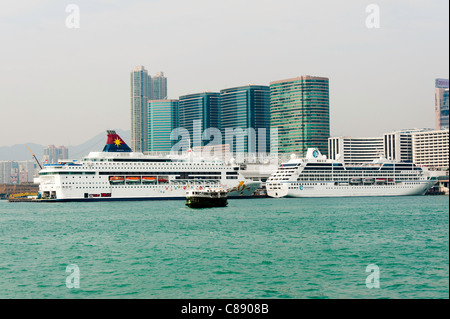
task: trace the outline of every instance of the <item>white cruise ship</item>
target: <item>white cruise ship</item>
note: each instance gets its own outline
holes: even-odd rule
[[[185,199],[187,191],[191,190],[214,189],[227,189],[229,198],[241,198],[250,197],[260,185],[260,182],[246,180],[240,173],[239,166],[232,164],[227,165],[219,161],[207,162],[201,160],[192,155],[159,157],[146,155],[132,151],[120,137],[113,131],[107,131],[108,135],[107,142],[102,152],[91,152],[85,159],[78,161],[62,161],[58,164],[48,164],[39,172],[39,176],[34,182],[39,184],[39,198],[52,201],[93,201],[122,200]]]
[[[432,178],[427,176],[426,171],[412,163],[396,162],[384,159],[368,164],[357,166],[347,166],[338,160],[330,160],[323,156],[318,149],[309,148],[305,159],[297,159],[294,154],[289,161],[280,165],[277,171],[266,181],[267,194],[271,197],[335,197],[358,196],[389,196],[412,195],[423,195],[437,182]]]

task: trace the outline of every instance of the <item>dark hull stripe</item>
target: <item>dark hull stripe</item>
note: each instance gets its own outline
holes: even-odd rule
[[[117,201],[137,201],[166,200],[186,200],[186,198],[184,197],[143,197],[141,198],[84,198],[62,199],[58,199],[40,200],[40,202],[96,202]],[[228,197],[228,199],[243,199],[258,198],[260,197],[248,196],[237,196],[235,197]]]

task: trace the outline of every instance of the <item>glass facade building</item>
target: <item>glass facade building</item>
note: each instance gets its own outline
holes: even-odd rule
[[[174,143],[170,138],[172,130],[178,127],[178,114],[179,100],[148,100],[148,145],[147,149],[151,152],[164,151],[170,151]]]
[[[224,89],[220,91],[221,103],[221,128],[223,140],[223,144],[229,144],[232,152],[237,152],[264,153],[270,151],[270,90],[269,86],[249,85],[239,87]]]
[[[191,94],[179,97],[179,127],[185,128],[189,132],[191,146],[203,146],[209,144],[209,140],[203,140],[202,137],[204,131],[209,128],[215,128],[220,131],[220,107],[221,109],[220,93],[214,92],[205,92],[201,93]]]
[[[271,127],[278,129],[278,153],[293,153],[302,157],[306,155],[307,148],[316,147],[324,154],[328,154],[328,139],[330,135],[329,96],[329,79],[324,77],[302,76],[296,78],[270,82],[270,121]]]
[[[435,108],[436,126],[436,130],[440,130],[449,129],[449,79],[436,79],[435,86]]]

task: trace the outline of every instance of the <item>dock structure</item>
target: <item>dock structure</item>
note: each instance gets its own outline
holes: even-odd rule
[[[437,181],[435,185],[425,194],[429,195],[449,195],[449,176],[447,175],[440,175],[438,176],[437,177]]]
[[[44,202],[44,200],[33,198],[9,198],[8,201],[11,202]]]
[[[25,193],[35,193],[37,194],[39,190],[39,185],[38,185],[31,183],[23,183],[19,184],[0,184],[0,199],[8,199],[12,194]]]
[[[247,179],[261,182],[260,188],[256,190],[255,195],[256,196],[260,197],[266,194],[266,181],[272,174],[276,172],[278,165],[277,163],[268,163],[264,164],[246,164],[241,167],[241,172],[243,176]]]

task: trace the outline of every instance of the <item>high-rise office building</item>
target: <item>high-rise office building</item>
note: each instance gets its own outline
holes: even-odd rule
[[[435,84],[435,110],[436,126],[436,130],[440,130],[449,129],[449,79],[436,79]]]
[[[449,129],[443,130],[416,132],[412,133],[413,162],[418,165],[440,170],[449,170]]]
[[[179,126],[186,129],[189,133],[191,146],[203,146],[209,144],[210,141],[202,139],[203,132],[207,129],[211,128],[215,128],[220,132],[220,93],[212,92],[205,92],[201,93],[191,94],[179,97]],[[223,141],[214,141],[215,144],[219,145]]]
[[[359,165],[372,162],[384,156],[384,146],[382,137],[333,137],[329,138],[329,145],[328,158],[342,161],[347,164]]]
[[[250,85],[231,88],[220,90],[221,104],[221,129],[224,144],[229,144],[232,152],[238,152],[263,153],[270,152],[270,86]]]
[[[148,130],[147,123],[148,125],[147,113],[148,101],[151,97],[151,78],[148,74],[148,71],[142,66],[140,66],[131,72],[131,148],[136,152],[142,152],[147,151],[148,139]]]
[[[278,130],[278,153],[295,153],[299,156],[304,157],[308,148],[312,147],[316,147],[324,154],[328,154],[328,139],[330,135],[329,96],[329,79],[324,77],[302,76],[296,78],[270,82],[270,127]]]
[[[373,160],[377,160],[381,157],[385,158],[389,160],[404,162],[413,162],[413,134],[426,134],[423,136],[429,136],[425,133],[433,131],[426,128],[419,129],[406,129],[383,134],[383,137],[371,137],[367,138],[359,137],[329,137],[329,148],[328,157],[334,160],[339,159],[348,164],[354,164],[358,165],[372,162]]]
[[[413,160],[412,143],[412,133],[419,132],[424,132],[432,130],[430,129],[404,129],[406,130],[395,131],[390,133],[386,133],[383,135],[384,143],[384,156],[388,159],[397,161],[410,162]]]
[[[157,72],[151,79],[151,94],[150,99],[155,100],[162,100],[167,99],[167,78],[165,77],[163,72]]]
[[[152,152],[159,151],[170,151],[174,143],[170,138],[172,130],[178,127],[178,110],[179,100],[149,100],[148,103],[148,151]]]

